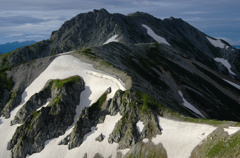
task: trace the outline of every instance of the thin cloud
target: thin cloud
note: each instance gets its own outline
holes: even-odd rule
[[[201,11],[186,11],[188,12],[184,12],[180,14],[187,15],[194,15],[207,14],[209,12]]]
[[[16,37],[24,35],[23,33],[17,33],[15,34],[9,34],[4,37]]]

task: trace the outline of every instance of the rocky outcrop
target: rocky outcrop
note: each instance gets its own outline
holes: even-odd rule
[[[98,101],[89,107],[85,107],[82,111],[74,128],[70,135],[69,143],[68,144],[68,148],[71,149],[77,147],[81,145],[84,139],[84,135],[90,132],[92,126],[96,126],[99,122],[100,123],[104,122],[105,117],[107,113],[106,112],[103,107],[105,107],[108,102],[106,102],[107,94],[111,92],[110,87],[98,100]]]
[[[1,99],[0,104],[0,114],[3,109],[5,105],[9,100],[11,98],[15,96],[12,95],[11,97],[11,91],[13,87],[14,83],[12,80],[12,78],[8,78],[6,73],[5,71],[7,70],[1,69],[0,72],[0,101]]]
[[[108,109],[110,113],[114,115],[117,111],[123,116],[119,122],[116,125],[113,131],[110,135],[108,139],[109,144],[114,142],[119,143],[118,149],[123,149],[128,148],[133,146],[140,140],[147,137],[151,138],[152,137],[158,134],[161,134],[161,130],[158,124],[157,112],[153,111],[153,108],[159,108],[162,106],[156,102],[152,98],[145,94],[134,90],[124,92],[120,91],[116,93]],[[143,121],[144,127],[140,134],[138,131],[136,124],[139,121]]]
[[[40,91],[40,92],[33,95],[22,107],[17,113],[15,116],[14,120],[11,121],[11,125],[18,124],[22,124],[30,114],[34,111],[35,111],[42,106],[47,103],[47,99],[52,98],[51,91],[51,84],[50,86],[48,82],[44,89]],[[55,97],[57,96],[53,96],[53,98]],[[54,88],[53,89],[54,91]]]
[[[9,118],[10,116],[10,112],[20,103],[22,99],[21,94],[22,96],[21,91],[22,93],[21,88],[18,89],[13,91],[9,100],[2,110],[1,113],[1,115],[5,117],[5,118]]]
[[[160,158],[168,158],[167,153],[162,144],[160,144],[156,145],[151,142],[143,143],[144,142],[140,142],[136,144],[124,157],[125,158],[139,157],[140,158],[155,158],[153,157]]]
[[[52,98],[48,106],[42,108],[38,111],[34,111],[30,114],[22,125],[18,127],[10,142],[8,144],[8,150],[11,150],[13,158],[19,158],[26,157],[27,154],[31,154],[36,152],[40,152],[44,147],[44,144],[46,140],[57,137],[65,133],[65,129],[73,123],[75,114],[75,110],[80,101],[80,94],[84,89],[84,82],[82,78],[78,76],[74,76],[63,80],[55,80],[48,82],[50,83],[46,85],[50,90],[51,88]],[[38,99],[33,99],[33,101],[38,101]]]
[[[102,133],[94,140],[101,142],[104,140],[104,135],[103,137]]]
[[[158,134],[161,134],[161,130],[159,126],[157,116],[161,106],[160,104],[146,94],[139,92],[135,90],[130,90],[124,91],[118,90],[112,100],[105,102],[107,92],[104,93],[95,104],[88,108],[83,109],[83,110],[70,136],[68,145],[70,150],[71,149],[81,145],[83,141],[85,135],[91,131],[91,127],[95,126],[99,123],[103,123],[105,117],[107,114],[116,115],[119,111],[122,117],[118,123],[117,123],[112,132],[107,138],[109,143],[113,143],[114,142],[119,144],[118,150],[119,149],[131,148],[138,142],[144,138],[150,138]],[[140,120],[144,123],[144,127],[140,134],[138,130],[136,124]],[[105,136],[101,135],[95,139],[98,141],[102,141]]]

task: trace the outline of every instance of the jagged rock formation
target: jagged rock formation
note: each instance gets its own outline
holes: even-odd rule
[[[98,99],[99,100],[88,108],[86,106],[82,111],[74,128],[70,135],[69,139],[69,143],[68,148],[71,149],[77,147],[81,145],[83,141],[84,135],[90,132],[92,126],[96,126],[96,124],[103,122],[107,113],[106,114],[106,110],[101,111],[101,107],[106,104],[107,104],[106,101],[107,94],[112,90],[108,90]]]
[[[48,66],[55,57],[50,56],[33,61],[13,67],[4,68],[0,70],[1,74],[1,84],[0,82],[1,88],[0,92],[1,94],[3,90],[5,94],[1,95],[0,97],[4,97],[5,98],[1,98],[0,109],[0,115],[5,116],[3,117],[9,118],[10,116],[10,112],[17,106],[21,103],[22,97],[22,93],[24,92],[25,88],[29,86],[36,78],[36,77],[40,75],[43,70]],[[2,110],[1,107],[1,102],[2,104]]]
[[[22,125],[18,127],[10,142],[8,144],[8,150],[12,150],[12,157],[19,158],[26,157],[27,154],[31,154],[36,152],[40,152],[44,147],[44,144],[46,140],[57,137],[65,133],[65,131],[73,122],[76,107],[79,103],[80,99],[80,94],[84,89],[84,82],[79,76],[75,76],[64,80],[54,80],[48,83],[44,89],[39,93],[32,97],[31,101],[35,102],[36,107],[28,107],[32,103],[27,103],[23,107],[22,111],[26,111],[26,114],[31,113],[26,119],[26,115],[21,115],[21,110],[17,117],[18,119],[15,118],[15,124],[26,120]],[[35,110],[39,107],[36,103],[39,102],[39,98],[36,99],[36,97],[44,94],[45,98],[43,96],[41,102],[44,103],[49,96],[50,92],[52,95],[52,99],[47,107],[43,107],[38,111]],[[45,93],[49,90],[48,94]]]
[[[103,123],[104,119],[107,114],[116,115],[119,111],[122,116],[121,120],[117,123],[113,131],[109,136],[108,140],[109,144],[114,142],[119,143],[119,149],[131,148],[138,142],[144,138],[150,138],[158,134],[161,134],[161,130],[159,126],[157,116],[158,112],[154,111],[155,110],[162,107],[159,103],[147,95],[137,91],[133,90],[129,90],[124,92],[120,90],[115,94],[113,99],[108,102],[105,102],[106,96],[107,93],[104,93],[98,101],[93,105],[89,108],[84,108],[69,138],[69,149],[71,149],[80,146],[83,141],[84,135],[90,132],[92,126],[95,126],[99,123]],[[142,121],[144,123],[144,127],[141,133],[138,132],[136,124],[138,121]],[[103,136],[100,135],[99,141],[103,140]]]

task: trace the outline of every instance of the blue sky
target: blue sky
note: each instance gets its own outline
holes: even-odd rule
[[[131,1],[127,0],[94,0],[90,1],[86,0],[14,0],[1,0],[0,11],[0,44],[16,41],[34,40],[38,41],[49,38],[52,31],[57,30],[65,21],[70,19],[80,13],[91,11],[94,9],[106,8],[110,13],[118,13],[127,14],[139,11],[146,12],[161,19],[172,17],[181,18],[189,23],[198,29],[211,36],[214,37],[223,39],[233,45],[240,45],[240,0],[219,0],[215,1],[211,0],[135,0]]]

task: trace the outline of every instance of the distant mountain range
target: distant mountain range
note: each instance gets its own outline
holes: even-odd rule
[[[2,54],[10,52],[16,49],[21,47],[30,45],[36,43],[36,41],[32,41],[34,40],[30,41],[18,42],[13,42],[4,44],[0,44],[0,54]]]

